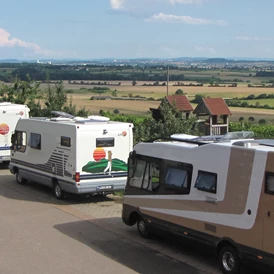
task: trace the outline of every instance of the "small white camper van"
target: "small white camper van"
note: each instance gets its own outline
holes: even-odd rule
[[[140,143],[135,146],[129,157],[128,179],[124,194],[122,218],[125,224],[131,226],[137,224],[138,233],[144,237],[150,237],[151,233],[171,235],[177,239],[186,239],[190,241],[208,247],[212,247],[218,256],[219,263],[223,273],[239,274],[241,261],[255,266],[254,262],[262,266],[274,267],[274,140],[255,140],[250,132],[232,132],[224,136],[209,136],[199,137],[195,136],[175,135],[168,141]]]
[[[13,133],[18,120],[22,118],[28,118],[29,116],[29,108],[25,105],[17,104],[13,104],[9,102],[1,102],[0,105],[0,163],[5,162],[9,162],[10,160],[10,155],[11,137]]]
[[[110,121],[109,118],[100,116],[91,116],[87,118],[76,117],[72,118],[58,117],[49,119],[47,118],[36,118],[22,119],[18,121],[13,137],[11,155],[11,159],[9,167],[11,172],[16,175],[16,179],[19,184],[23,184],[30,180],[53,188],[55,197],[62,200],[65,192],[79,194],[108,194],[120,190],[124,190],[126,182],[127,170],[127,160],[129,153],[133,147],[133,124],[129,123]]]

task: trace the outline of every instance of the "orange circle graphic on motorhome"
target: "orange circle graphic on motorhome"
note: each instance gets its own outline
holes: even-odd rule
[[[104,149],[102,148],[96,148],[93,153],[93,157],[96,162],[97,160],[97,162],[106,157],[106,153]]]
[[[9,130],[9,126],[7,124],[3,123],[1,124],[0,125],[0,135],[4,135],[8,134]]]

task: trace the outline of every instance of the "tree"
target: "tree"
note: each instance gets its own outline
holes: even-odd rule
[[[51,87],[49,83],[48,82],[48,86],[45,98],[45,104],[47,108],[48,114],[49,116],[50,114],[50,112],[54,110],[62,111],[67,101],[67,95],[65,90],[64,89],[63,82],[61,81],[56,83],[55,83],[53,88]]]
[[[57,110],[64,111],[76,116],[88,116],[89,112],[85,108],[81,108],[77,113],[76,109],[76,105],[72,105],[72,97],[68,105],[67,102],[67,93],[64,89],[62,81],[55,83],[54,87],[52,88],[49,83],[50,82],[48,79],[48,86],[45,92],[40,89],[40,83],[31,80],[29,76],[25,82],[16,77],[14,84],[11,86],[5,86],[0,89],[0,101],[6,101],[14,103],[23,104],[27,104],[30,109],[30,117],[37,116],[46,116],[51,117],[51,110]],[[42,107],[41,101],[44,103],[45,107]]]
[[[136,133],[141,141],[146,140],[158,138],[169,137],[173,134],[178,133],[183,133],[190,134],[192,133],[191,129],[196,121],[196,117],[192,117],[187,120],[183,119],[183,113],[171,107],[168,102],[164,100],[160,107],[161,118],[158,122],[151,117],[147,118],[136,130]]]
[[[239,120],[239,122],[243,122],[244,121],[244,117],[240,117]]]
[[[112,95],[113,97],[117,97],[117,91],[115,90],[116,91],[112,91]]]
[[[201,102],[203,98],[204,98],[206,97],[202,94],[196,94],[194,100],[191,102],[199,104]]]
[[[16,78],[14,83],[12,86],[4,85],[2,89],[1,90],[0,94],[2,97],[2,101],[6,101],[18,104],[25,104],[38,98],[38,99],[41,98],[40,93],[40,83],[35,82],[31,80],[29,76],[27,81],[21,81],[20,79]]]
[[[177,89],[175,93],[177,95],[183,95],[183,93],[184,93],[182,89]]]
[[[261,119],[257,122],[261,125],[262,125],[266,124],[266,120],[265,119]]]
[[[254,122],[255,120],[255,118],[251,116],[248,118],[249,123],[250,122]]]

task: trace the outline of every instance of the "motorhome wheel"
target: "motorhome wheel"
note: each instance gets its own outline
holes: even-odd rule
[[[27,183],[27,179],[23,178],[22,177],[20,174],[19,169],[18,172],[16,174],[16,180],[18,184],[23,185]]]
[[[63,199],[64,197],[64,192],[61,188],[60,184],[57,182],[55,182],[54,185],[54,194],[57,199]]]
[[[240,272],[240,260],[238,255],[235,249],[231,246],[226,246],[222,248],[219,254],[219,263],[223,273],[228,274],[239,274]]]
[[[150,232],[147,231],[146,225],[144,219],[140,217],[138,221],[137,222],[137,229],[140,235],[144,238],[150,238],[151,236]]]

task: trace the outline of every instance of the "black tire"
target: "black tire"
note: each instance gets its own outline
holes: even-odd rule
[[[140,236],[147,239],[150,238],[151,238],[151,233],[147,230],[145,222],[143,218],[141,217],[140,217],[137,222],[137,229]]]
[[[27,183],[27,179],[26,179],[22,177],[21,177],[19,169],[16,173],[16,179],[17,183],[21,185],[25,185]]]
[[[241,264],[240,259],[236,250],[236,249],[229,245],[222,247],[219,253],[218,259],[219,263],[221,269],[224,274],[240,274]]]
[[[54,182],[53,185],[53,191],[55,198],[59,199],[60,200],[64,199],[64,195],[65,193],[62,189],[59,183],[60,182]]]

